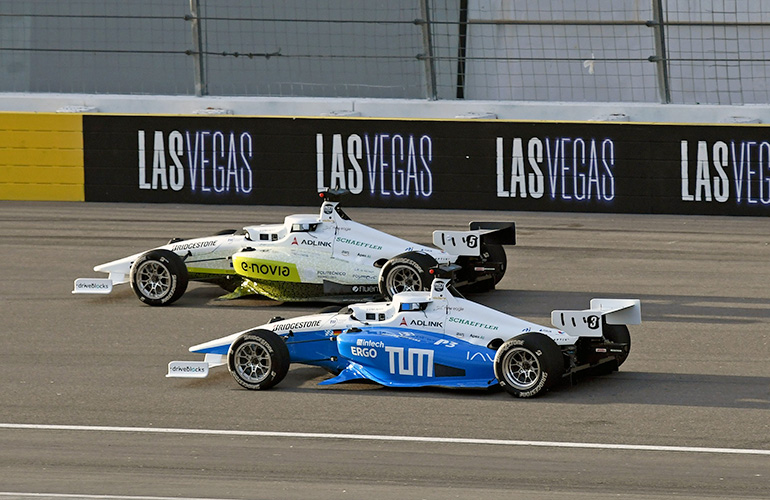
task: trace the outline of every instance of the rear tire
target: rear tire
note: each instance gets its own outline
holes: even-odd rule
[[[533,397],[545,391],[559,381],[564,372],[564,363],[561,348],[550,338],[540,333],[526,333],[513,338],[502,344],[498,350],[494,360],[494,373],[500,385],[511,395],[522,398]]]
[[[380,292],[386,300],[391,300],[395,294],[410,291],[422,291],[430,289],[432,282],[432,275],[428,271],[438,263],[431,256],[414,252],[409,252],[395,257],[386,262],[381,271],[378,284]]]
[[[228,352],[228,368],[231,374],[240,385],[251,390],[263,390],[271,388],[283,380],[288,371],[290,363],[290,354],[284,341],[274,332],[267,330],[253,330],[240,336],[231,346]]]
[[[492,278],[485,278],[477,282],[472,283],[466,287],[469,292],[474,293],[481,293],[493,290],[498,283],[503,279],[507,266],[507,256],[503,246],[496,244],[483,244],[481,248],[481,255],[482,263],[491,262],[500,263],[500,270],[489,274]],[[473,261],[468,265],[475,265]]]
[[[498,272],[493,273],[493,281],[496,286],[503,278],[507,269],[507,257],[505,249],[502,245],[492,244],[482,245],[482,255],[486,253],[485,261],[498,262],[501,264],[500,269]]]
[[[631,344],[631,338],[627,325],[610,325],[605,323],[603,326],[603,335],[609,342],[623,344],[628,344],[628,349],[624,353],[616,355],[617,367],[621,366],[626,360],[630,352]]]
[[[149,251],[143,254],[133,263],[130,273],[130,284],[133,291],[142,302],[152,306],[166,306],[178,300],[185,292],[188,285],[188,274],[187,267],[179,256],[169,250],[160,249]]]

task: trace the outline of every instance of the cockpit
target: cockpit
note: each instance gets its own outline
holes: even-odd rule
[[[284,225],[273,224],[269,225],[249,226],[244,228],[246,235],[246,239],[252,241],[269,242],[273,242],[283,238],[287,233]]]
[[[405,302],[399,304],[399,312],[418,311],[423,311],[427,309],[429,302]]]
[[[320,223],[316,222],[314,223],[293,223],[291,226],[291,232],[315,232],[318,227]]]
[[[415,292],[414,295],[422,295],[419,297],[412,297],[405,300],[385,303],[376,303],[354,304],[348,307],[346,311],[351,313],[353,318],[363,322],[384,322],[404,313],[421,313],[422,316],[428,309],[433,300],[426,300],[425,293]]]

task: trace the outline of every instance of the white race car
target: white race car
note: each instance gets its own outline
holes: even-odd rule
[[[275,318],[266,324],[190,347],[189,351],[206,355],[203,361],[172,361],[168,366],[167,377],[204,378],[212,368],[226,364],[237,382],[247,389],[266,389],[280,383],[292,362],[322,367],[337,375],[320,383],[327,385],[357,379],[367,379],[391,387],[439,386],[443,387],[484,388],[498,384],[515,397],[531,397],[543,392],[563,378],[590,368],[600,373],[608,373],[617,369],[629,356],[631,340],[627,325],[641,323],[641,307],[639,299],[592,299],[589,309],[580,311],[553,310],[550,321],[557,328],[549,328],[508,315],[460,297],[446,278],[435,278],[429,291],[398,293],[391,301],[354,304],[336,312],[321,313],[289,319]]]
[[[319,215],[290,215],[280,224],[246,226],[243,231],[229,230],[212,236],[186,240],[172,239],[168,244],[94,267],[95,271],[109,273],[109,278],[80,278],[75,280],[73,294],[109,294],[115,285],[129,282],[137,297],[146,304],[160,306],[171,304],[183,295],[190,280],[215,283],[230,292],[224,299],[256,294],[280,301],[320,301],[346,302],[392,297],[395,293],[428,289],[431,281],[429,269],[438,265],[452,264],[455,270],[454,281],[458,287],[470,287],[479,291],[493,289],[506,272],[507,260],[503,245],[515,245],[515,228],[513,222],[471,222],[469,231],[434,231],[432,240],[438,248],[426,247],[387,234],[351,220],[339,206],[339,192],[320,192],[323,199]]]

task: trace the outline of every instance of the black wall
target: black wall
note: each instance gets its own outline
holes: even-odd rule
[[[328,186],[345,188],[355,193],[344,201],[350,206],[640,213],[770,215],[770,129],[766,126],[720,126],[582,122],[571,123],[490,121],[382,120],[354,118],[276,118],[184,116],[115,116],[85,115],[84,120],[85,194],[88,201],[311,205],[318,190]]]

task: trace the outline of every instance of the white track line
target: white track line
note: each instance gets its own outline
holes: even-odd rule
[[[255,431],[203,429],[102,426],[62,425],[28,424],[0,423],[0,429],[76,431],[170,434],[264,437],[376,441],[457,444],[517,446],[590,449],[698,453],[759,455],[770,456],[770,450],[758,449],[723,448],[676,446],[642,445],[624,444],[541,441],[433,437],[384,435],[348,434],[292,432]]]

